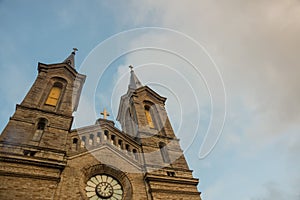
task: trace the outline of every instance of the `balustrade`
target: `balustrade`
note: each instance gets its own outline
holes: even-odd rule
[[[129,156],[137,160],[138,160],[138,153],[137,149],[133,147],[129,144],[128,143],[124,143],[124,141],[116,135],[115,134],[111,134],[108,130],[104,130],[104,132],[91,133],[86,135],[81,136],[80,141],[80,148],[82,149],[86,147],[86,146],[91,147],[96,147],[100,144],[107,143],[111,145],[116,147],[117,149],[125,151],[124,153],[125,153]],[[79,150],[78,143],[79,141],[77,137],[73,137],[72,140],[72,147],[71,147],[73,151],[77,151]]]

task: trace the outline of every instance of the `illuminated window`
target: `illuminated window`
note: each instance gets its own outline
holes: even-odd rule
[[[60,83],[55,83],[51,89],[51,90],[47,99],[46,102],[47,105],[56,106],[60,97],[62,88],[62,84]]]
[[[150,107],[149,106],[145,106],[145,113],[147,122],[150,128],[154,128],[154,125],[150,110]]]

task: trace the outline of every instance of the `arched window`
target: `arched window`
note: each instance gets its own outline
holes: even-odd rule
[[[40,118],[38,121],[36,129],[32,139],[34,141],[40,141],[41,138],[44,131],[46,127],[47,121],[48,120],[44,118]]]
[[[72,148],[73,150],[77,150],[78,146],[78,139],[77,138],[73,138]]]
[[[153,119],[151,114],[150,107],[146,105],[144,108],[147,122],[150,128],[155,128],[154,125]]]
[[[61,83],[57,82],[55,83],[54,83],[53,87],[52,87],[45,104],[53,106],[56,106],[61,95],[61,93],[63,86]]]
[[[160,142],[159,145],[160,151],[164,162],[166,163],[170,163],[170,161],[168,153],[166,146],[166,144],[162,142]]]

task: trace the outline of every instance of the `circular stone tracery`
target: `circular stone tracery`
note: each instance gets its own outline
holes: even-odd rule
[[[123,197],[123,191],[122,187],[118,181],[114,178],[108,175],[104,174],[99,174],[92,177],[87,181],[85,190],[87,195],[88,199],[93,200],[121,200]]]

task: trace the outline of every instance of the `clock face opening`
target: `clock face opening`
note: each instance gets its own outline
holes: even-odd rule
[[[122,187],[118,181],[114,178],[108,175],[104,174],[100,174],[92,177],[87,181],[87,185],[85,189],[86,193],[87,196],[89,200],[122,200],[123,196],[123,191]]]

